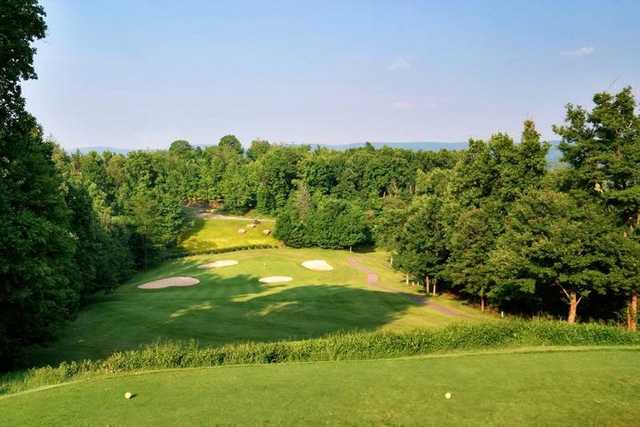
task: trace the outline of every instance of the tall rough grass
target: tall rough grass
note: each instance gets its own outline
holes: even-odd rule
[[[42,367],[4,375],[0,380],[0,393],[10,393],[28,389],[92,376],[146,370],[174,368],[201,367],[236,364],[262,364],[304,361],[320,361],[386,358],[458,351],[540,346],[617,345],[640,345],[640,333],[628,332],[618,327],[591,323],[575,325],[549,320],[511,320],[507,321],[495,321],[479,324],[463,324],[451,325],[441,329],[425,329],[402,333],[375,332],[371,333],[339,333],[316,339],[262,343],[245,343],[225,345],[217,347],[201,347],[195,342],[160,342],[133,351],[116,352],[106,359],[96,361],[64,362],[56,367]]]

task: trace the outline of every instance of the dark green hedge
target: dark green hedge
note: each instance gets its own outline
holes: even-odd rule
[[[210,254],[219,254],[233,252],[237,251],[261,249],[275,249],[281,247],[275,244],[252,244],[250,245],[243,245],[220,248],[210,248],[198,250],[185,251],[180,249],[176,249],[168,254],[165,259],[172,259],[184,257],[188,256]]]

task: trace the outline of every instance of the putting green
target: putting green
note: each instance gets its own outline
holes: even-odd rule
[[[435,425],[439,426],[496,425],[595,425],[622,426],[637,425],[640,415],[640,350],[601,349],[597,350],[527,353],[482,354],[448,357],[426,357],[388,360],[329,362],[174,370],[98,379],[0,398],[0,411],[4,425],[155,425],[212,425],[219,424],[262,425],[308,425],[331,424],[366,425]],[[136,395],[131,401],[124,398],[125,391]],[[449,401],[444,396],[446,392],[453,394]]]

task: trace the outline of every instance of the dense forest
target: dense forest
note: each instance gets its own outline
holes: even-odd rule
[[[516,314],[563,316],[570,322],[588,318],[627,322],[628,329],[635,329],[640,270],[640,119],[630,87],[616,94],[596,93],[592,109],[568,105],[564,122],[553,129],[561,138],[562,163],[550,169],[545,161],[549,145],[543,142],[532,121],[526,121],[519,141],[499,132],[486,140],[470,140],[468,150],[425,152],[367,146],[345,151],[275,144],[255,139],[246,149],[234,135],[223,136],[216,145],[200,147],[183,140],[173,141],[168,150],[136,151],[128,154],[64,152],[54,141],[46,140],[35,118],[26,111],[20,82],[35,78],[33,42],[45,36],[44,10],[33,0],[3,2],[0,7],[0,317],[0,363],[9,363],[25,346],[50,340],[59,324],[73,317],[95,292],[108,292],[133,274],[176,254],[178,243],[191,224],[187,206],[206,206],[237,214],[251,210],[276,217],[275,236],[289,246],[368,250],[373,246],[387,250],[393,267],[406,274],[407,283],[418,283],[427,293],[448,291],[479,305]]]

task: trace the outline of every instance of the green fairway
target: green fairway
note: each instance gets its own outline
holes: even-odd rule
[[[603,349],[599,350],[462,355],[447,357],[427,357],[387,360],[309,363],[174,370],[98,379],[0,398],[0,409],[5,425],[205,425],[224,424],[267,425],[339,424],[356,425],[566,425],[584,426],[591,425],[624,426],[637,425],[640,415],[640,352],[636,349]],[[123,398],[126,391],[136,394],[132,401]],[[444,396],[446,392],[453,394],[449,401]]]
[[[249,219],[211,218],[206,220],[198,218],[194,229],[187,235],[183,239],[180,246],[188,252],[193,253],[213,249],[221,249],[253,245],[275,245],[279,243],[271,234],[267,235],[264,234],[265,230],[272,231],[275,223],[271,221],[264,221],[251,228],[252,221]],[[239,230],[244,230],[244,233],[240,233]]]
[[[440,326],[456,321],[470,321],[487,318],[476,310],[444,297],[434,298],[425,307],[411,298],[418,291],[405,285],[401,276],[389,269],[383,253],[353,254],[348,252],[316,249],[268,249],[235,252],[210,256],[195,256],[172,261],[135,278],[111,294],[98,298],[60,333],[60,338],[50,346],[32,351],[34,365],[64,361],[105,357],[117,350],[133,349],[160,339],[182,340],[197,339],[203,346],[245,341],[265,341],[312,338],[339,331],[405,330],[420,327]],[[169,276],[191,276],[200,279],[199,285],[184,288],[138,289],[139,284]],[[380,280],[376,287],[368,286],[365,274],[352,266],[353,259],[378,271]],[[336,269],[328,272],[309,271],[300,265],[304,260],[325,259]],[[238,265],[212,270],[197,268],[201,264],[224,259],[238,260]],[[258,278],[283,274],[294,278],[291,282],[276,284],[261,284]]]

